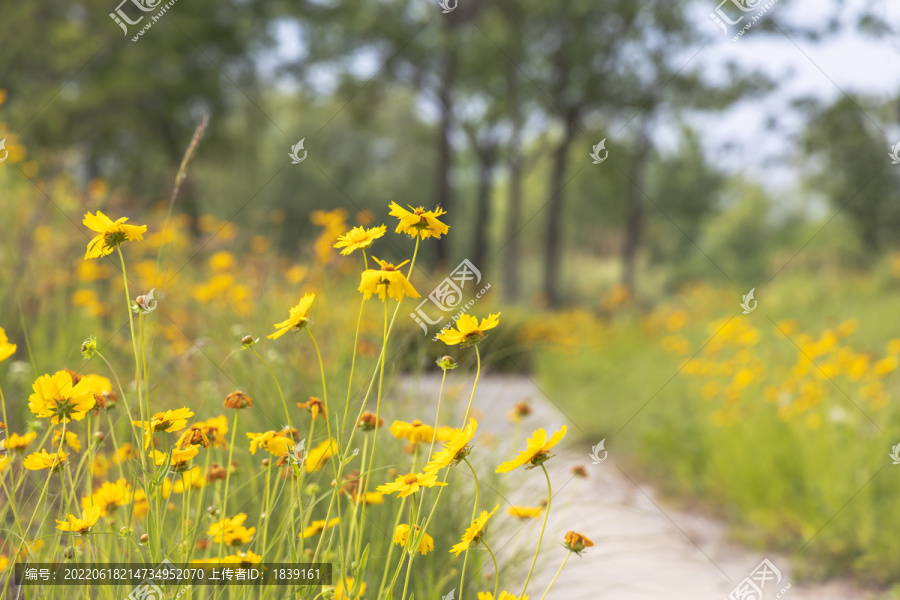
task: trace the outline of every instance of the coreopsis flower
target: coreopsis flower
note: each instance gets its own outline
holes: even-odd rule
[[[35,440],[37,436],[36,432],[29,432],[23,435],[12,433],[9,436],[0,446],[5,449],[11,451],[15,450],[20,452],[24,450],[31,442]]]
[[[242,525],[248,516],[244,513],[240,513],[231,518],[226,518],[219,521],[210,526],[207,535],[212,536],[214,543],[223,543],[229,546],[238,546],[250,542],[256,530],[256,527],[247,528]]]
[[[440,332],[436,337],[448,345],[458,345],[464,347],[476,344],[487,337],[486,331],[495,327],[499,324],[499,313],[489,315],[489,317],[481,320],[480,325],[477,319],[468,314],[461,315],[455,324],[455,329],[451,328]]]
[[[408,524],[399,524],[395,530],[392,543],[405,547],[409,539],[410,527]],[[425,533],[416,550],[423,555],[434,549],[433,539],[429,534]],[[420,528],[416,525],[414,538],[418,537]]]
[[[321,399],[314,397],[309,397],[309,401],[302,403],[297,403],[297,407],[305,409],[309,409],[311,413],[314,422],[320,414],[325,415],[325,405]]]
[[[357,423],[357,427],[365,431],[371,431],[382,426],[383,424],[383,419],[379,418],[375,414],[368,411],[365,411],[360,417]]]
[[[500,507],[498,503],[493,510],[489,513],[485,510],[478,516],[466,530],[462,537],[460,542],[454,545],[449,552],[453,553],[457,556],[472,546],[476,545],[483,535],[488,521],[495,511]]]
[[[583,465],[577,465],[572,467],[571,471],[574,476],[582,478],[587,478],[587,471]]]
[[[89,510],[84,512],[82,518],[78,518],[71,514],[68,514],[65,521],[56,520],[58,530],[76,533],[83,536],[90,532],[91,528],[95,525],[100,516],[101,511],[99,507],[95,506]]]
[[[419,294],[400,270],[409,260],[396,266],[373,256],[373,260],[379,265],[380,269],[368,269],[363,271],[358,291],[363,294],[365,299],[369,299],[376,292],[381,300],[385,301],[388,296],[399,302],[405,297],[420,298]]]
[[[10,456],[6,453],[0,453],[0,473],[3,473],[4,471],[10,463]]]
[[[306,293],[298,304],[290,309],[290,315],[288,319],[280,323],[274,325],[278,330],[268,336],[268,339],[277,339],[290,331],[299,330],[305,327],[310,318],[309,310],[315,298],[315,293]]]
[[[525,595],[521,596],[517,596],[509,592],[501,591],[495,599],[492,592],[478,592],[477,596],[477,600],[525,600],[529,600],[529,596]]]
[[[339,523],[339,518],[333,518],[327,522],[324,520],[314,520],[297,537],[308,538],[317,535],[323,531],[332,527],[333,527]]]
[[[209,559],[209,562],[214,563],[223,563],[236,564],[242,567],[248,567],[260,563],[262,559],[261,555],[256,554],[251,551],[241,552],[234,555],[226,556],[220,561],[217,559]]]
[[[65,430],[65,445],[69,447],[74,453],[80,452],[81,446],[81,442],[77,435],[72,430]],[[53,435],[52,446],[62,446],[63,430],[54,430]]]
[[[515,404],[513,408],[507,413],[508,419],[511,423],[519,423],[523,418],[532,414],[532,410],[530,405],[526,400]]]
[[[87,512],[96,506],[100,511],[100,516],[106,516],[108,513],[113,512],[119,507],[129,505],[132,497],[132,488],[125,479],[119,479],[115,483],[109,482],[105,482],[89,496],[84,496],[81,501],[83,512]]]
[[[181,408],[174,410],[168,410],[164,412],[155,413],[149,422],[133,421],[133,425],[140,426],[144,431],[144,449],[149,447],[153,434],[159,432],[174,432],[179,431],[187,426],[187,420],[195,415],[189,408]]]
[[[67,463],[68,454],[60,450],[52,455],[43,450],[31,454],[24,459],[24,467],[29,470],[42,470],[46,469],[57,470],[63,468]]]
[[[119,218],[115,222],[98,210],[95,216],[88,212],[84,218],[82,223],[97,234],[88,244],[85,259],[98,258],[112,253],[115,248],[126,241],[139,241],[143,239],[143,233],[147,230],[147,226],[127,225],[128,217]]]
[[[29,407],[32,413],[39,417],[50,417],[52,424],[65,423],[82,420],[87,412],[93,408],[95,404],[94,396],[86,382],[80,381],[77,385],[73,384],[71,376],[65,371],[59,371],[52,375],[44,374],[36,380],[33,386],[34,391],[29,398]]]
[[[211,418],[204,422],[198,422],[194,424],[200,427],[203,432],[208,438],[214,447],[227,448],[226,435],[228,431],[228,419],[223,415],[215,417]]]
[[[448,233],[449,227],[437,218],[447,213],[440,206],[433,211],[427,211],[422,207],[414,208],[409,204],[410,212],[393,202],[390,206],[391,210],[389,214],[399,219],[399,223],[396,229],[396,233],[404,233],[412,237],[419,236],[422,240],[432,236],[437,239]]]
[[[574,531],[570,531],[565,534],[563,545],[565,548],[579,555],[585,548],[594,546],[594,543],[584,535]]]
[[[240,391],[236,391],[227,395],[223,403],[224,407],[226,408],[238,410],[253,406],[253,399]]]
[[[154,450],[153,453],[154,461],[157,466],[162,466],[169,457],[170,462],[170,468],[176,472],[181,472],[191,468],[190,462],[199,452],[199,447],[195,446],[190,446],[185,450],[173,449],[170,456],[165,453]]]
[[[354,578],[348,578],[343,579],[343,585],[337,583],[334,588],[334,600],[350,600],[351,596],[348,596],[344,589],[346,588],[352,596],[352,600],[358,600],[365,594],[366,588],[366,582],[360,582],[358,589],[354,590]]]
[[[354,501],[358,504],[374,505],[378,505],[383,504],[384,500],[384,495],[380,493],[376,492],[367,492],[364,497],[358,495],[354,497]]]
[[[545,508],[542,507],[533,507],[511,506],[507,509],[507,513],[511,516],[521,519],[527,519],[539,517]]]
[[[125,441],[119,448],[114,458],[115,464],[121,464],[131,458],[135,456],[134,450],[131,444]]]
[[[345,256],[350,254],[357,249],[364,249],[368,248],[373,244],[375,240],[383,236],[386,231],[386,225],[367,229],[363,227],[355,227],[343,235],[339,236],[333,248],[342,248],[340,254]]]
[[[0,326],[0,364],[15,353],[17,346],[14,344],[9,343],[7,335],[4,329]]]
[[[97,351],[97,342],[96,337],[92,336],[84,341],[81,347],[82,356],[86,359],[91,359]]]
[[[304,465],[306,472],[312,472],[320,470],[325,464],[328,459],[338,451],[337,441],[334,438],[324,441],[317,446],[309,450],[305,460]]]
[[[182,434],[176,444],[176,448],[184,449],[190,446],[200,446],[204,448],[208,448],[210,444],[209,437],[200,425],[194,424]]]
[[[432,427],[416,419],[411,424],[403,421],[394,421],[388,430],[398,439],[405,439],[412,444],[423,442],[431,442],[434,437],[435,432]]]
[[[518,456],[514,459],[503,463],[497,467],[496,472],[501,473],[505,473],[527,464],[532,468],[540,465],[550,458],[549,450],[564,438],[567,429],[564,425],[560,430],[554,433],[548,441],[546,432],[542,427],[535,431],[532,437],[528,439],[526,449],[520,452]]]
[[[225,480],[227,476],[227,469],[216,463],[213,463],[209,468],[206,475],[208,483],[212,483],[218,480]]]
[[[433,455],[430,462],[422,469],[426,472],[436,472],[453,464],[457,464],[465,458],[471,450],[468,445],[477,430],[478,425],[476,419],[471,419],[464,429],[454,429],[451,438],[444,445],[443,449]]]
[[[438,482],[436,473],[430,472],[428,473],[411,473],[397,477],[395,481],[390,483],[379,485],[376,489],[376,491],[386,494],[398,492],[398,498],[402,498],[415,493],[422,488],[430,488],[436,486],[446,486],[447,484],[442,482]]]

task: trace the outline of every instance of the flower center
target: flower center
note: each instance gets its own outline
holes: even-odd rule
[[[410,485],[414,484],[418,482],[418,478],[416,474],[408,474],[404,476],[404,484],[409,485]]]

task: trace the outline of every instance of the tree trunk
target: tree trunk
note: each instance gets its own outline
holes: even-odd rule
[[[641,189],[646,165],[651,147],[647,134],[647,121],[645,120],[639,130],[634,153],[629,171],[630,182],[627,197],[627,207],[624,237],[621,256],[622,268],[621,283],[633,297],[636,277],[636,261],[638,248],[642,238],[645,225],[645,203]]]
[[[450,138],[454,122],[452,91],[455,85],[457,69],[457,53],[454,47],[450,46],[447,54],[444,71],[439,92],[440,127],[438,143],[438,175],[436,205],[449,212],[453,208],[451,178],[453,155]],[[449,253],[445,235],[436,241],[436,252],[435,259],[438,266],[446,263]]]
[[[506,220],[506,233],[504,237],[508,240],[504,249],[503,265],[504,297],[507,302],[513,302],[517,300],[520,288],[519,281],[520,247],[518,235],[521,226],[522,190],[523,162],[520,147],[522,142],[521,137],[523,125],[521,111],[518,101],[516,74],[512,73],[510,77],[510,93],[512,132],[510,140],[507,158],[508,181],[508,196]]]
[[[555,150],[549,192],[550,198],[545,209],[547,221],[545,247],[543,282],[543,292],[548,305],[555,306],[559,304],[561,296],[560,289],[562,259],[562,237],[561,233],[564,186],[568,160],[569,149],[574,135],[575,115],[569,115],[566,119],[565,129],[563,138]]]
[[[479,270],[484,270],[487,266],[488,235],[490,216],[490,206],[494,167],[496,162],[496,143],[492,140],[487,142],[478,152],[479,162],[479,175],[474,224],[474,233],[472,257],[472,261]]]

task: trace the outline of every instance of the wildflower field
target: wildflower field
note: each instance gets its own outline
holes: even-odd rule
[[[422,598],[463,597],[511,600],[546,597],[549,591],[528,586],[539,559],[559,566],[594,543],[579,531],[542,531],[537,547],[519,550],[522,558],[501,570],[490,547],[511,524],[550,515],[552,491],[542,506],[500,506],[504,487],[540,473],[567,431],[538,429],[517,442],[520,452],[501,456],[487,439],[481,444],[473,403],[475,387],[458,397],[406,398],[396,390],[396,354],[410,353],[401,331],[419,331],[401,306],[418,297],[415,263],[420,246],[450,233],[440,211],[391,204],[382,215],[358,214],[354,227],[343,209],[313,213],[321,234],[296,261],[278,257],[268,236],[207,216],[195,223],[172,212],[178,189],[199,138],[200,130],[182,164],[171,200],[147,215],[122,216],[100,182],[79,192],[63,180],[54,182],[54,203],[42,203],[37,189],[12,188],[19,201],[2,205],[4,223],[16,225],[1,243],[5,261],[15,266],[1,275],[7,307],[0,332],[0,524],[0,598],[121,598],[159,587],[166,597]],[[15,578],[15,568],[88,563],[191,568],[209,575],[224,568],[240,579],[257,566],[285,582],[246,589],[238,585],[200,586],[191,578],[172,581],[140,577],[102,586],[88,581],[103,575],[87,570],[78,586],[50,586]],[[452,381],[458,367],[477,384],[482,364],[478,343],[504,326],[501,312],[462,316],[433,346],[432,366]],[[281,222],[278,212],[265,216],[273,232]],[[198,227],[201,241],[191,243],[188,228]],[[330,577],[317,580],[330,564]]]

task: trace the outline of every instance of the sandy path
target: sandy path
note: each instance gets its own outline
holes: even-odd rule
[[[546,600],[659,600],[663,599],[722,600],[767,557],[782,574],[781,582],[769,581],[764,588],[763,600],[775,598],[789,582],[791,587],[780,596],[789,600],[870,600],[891,598],[888,594],[863,591],[846,581],[831,581],[826,584],[798,583],[792,576],[789,558],[772,553],[760,553],[728,542],[724,524],[699,514],[686,513],[669,508],[656,497],[650,485],[632,480],[617,467],[614,452],[601,464],[591,464],[589,444],[580,448],[579,431],[529,378],[520,376],[482,376],[473,405],[473,414],[479,421],[479,433],[488,432],[497,438],[497,455],[485,457],[484,469],[516,455],[512,448],[524,448],[525,437],[539,425],[550,431],[566,424],[570,434],[558,449],[557,456],[547,463],[554,491],[552,508],[539,561],[540,571],[534,575],[527,591],[532,600],[539,600],[567,551],[559,545],[565,532],[573,529],[585,534],[597,544],[580,556],[573,556]],[[541,526],[540,519],[500,531],[492,530],[499,562],[524,566],[520,581],[531,562],[515,552],[536,545]],[[510,491],[509,500],[524,505],[533,505],[546,496],[546,482],[539,470],[515,472],[515,483],[523,487]],[[403,389],[420,397],[437,398],[440,376],[428,376],[420,380],[404,380]],[[528,398],[535,412],[517,429],[505,416],[514,404]],[[469,397],[472,378],[451,377],[444,397]],[[584,464],[589,478],[573,478],[571,466]],[[519,593],[522,583],[509,591]],[[755,596],[747,596],[746,600],[761,600]]]

